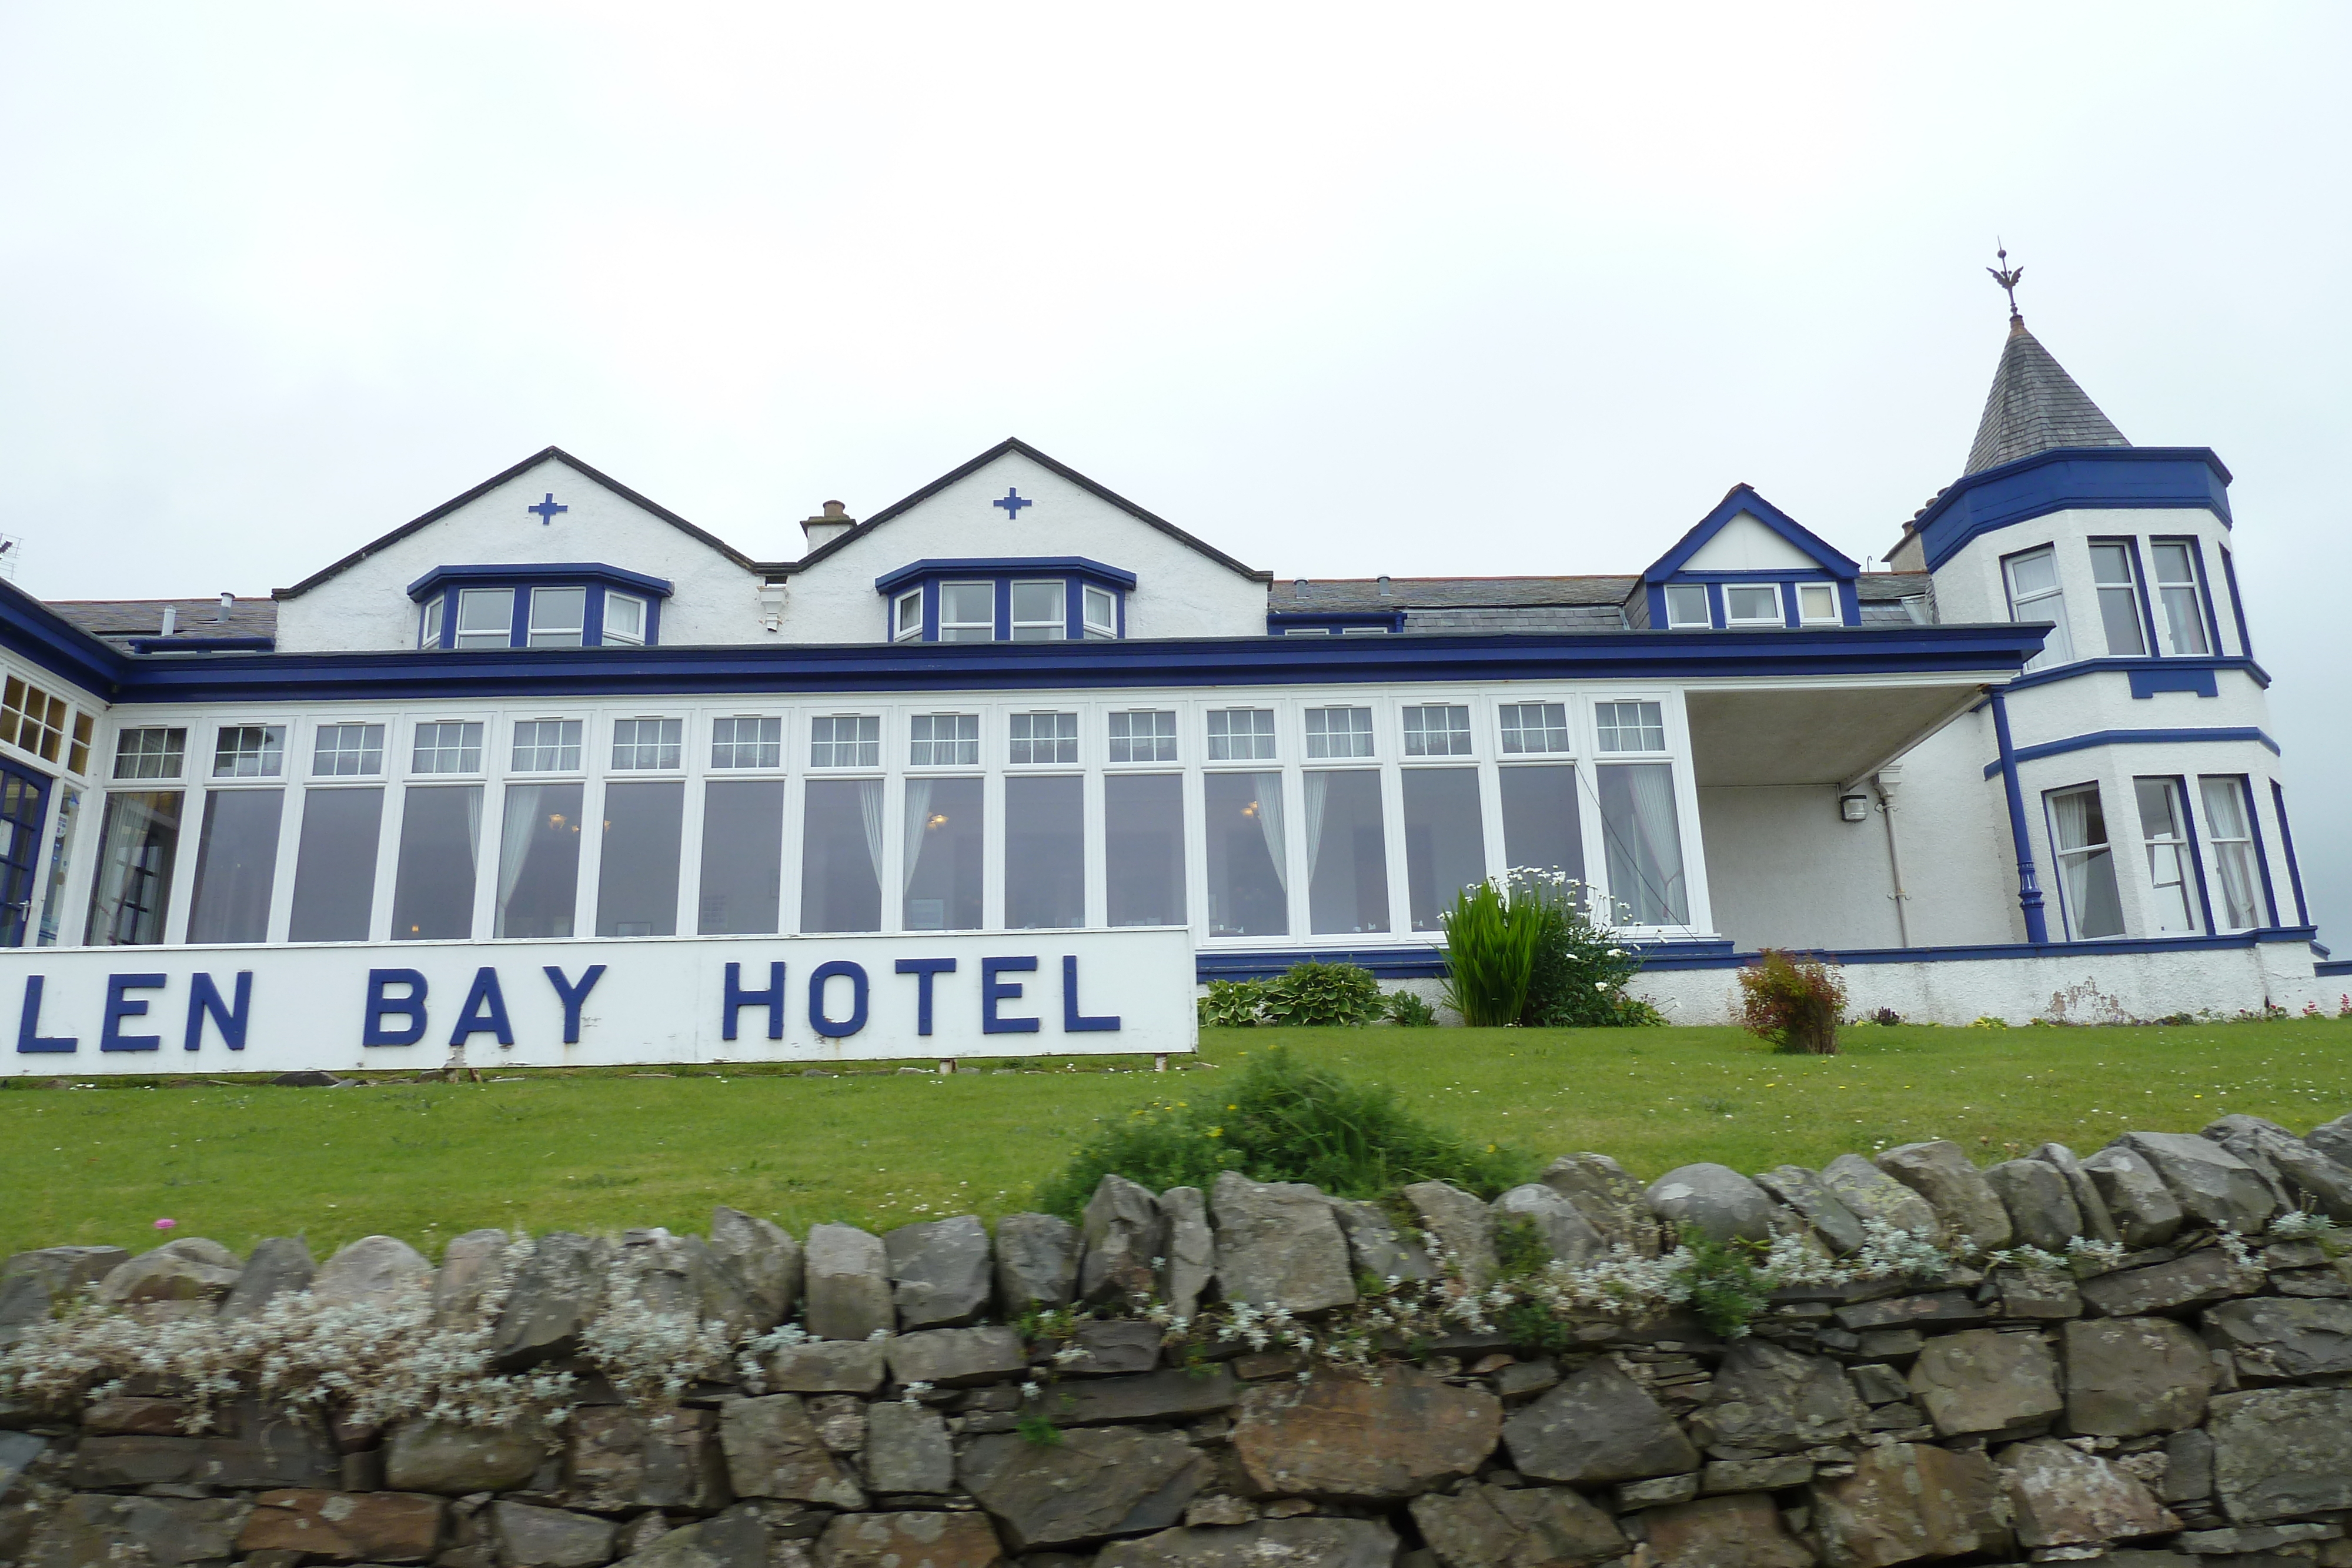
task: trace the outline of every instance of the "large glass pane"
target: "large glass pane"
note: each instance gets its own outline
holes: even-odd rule
[[[1076,776],[1014,777],[1005,779],[1005,925],[1013,929],[1081,927],[1085,923],[1084,819],[1081,779]]]
[[[771,934],[779,930],[783,793],[782,779],[711,781],[706,785],[702,837],[698,931],[703,935]]]
[[[2051,793],[2048,799],[2067,915],[2076,938],[2096,938],[2121,936],[2124,930],[2118,887],[2100,791],[2095,787]]]
[[[1686,891],[1671,764],[1604,765],[1597,770],[1609,885],[1616,920],[1632,925],[1676,925],[1688,924]]]
[[[470,936],[483,790],[478,785],[411,787],[405,791],[394,899],[393,940],[460,939]]]
[[[459,591],[455,644],[461,649],[503,648],[512,645],[513,591],[509,589],[467,589]]]
[[[881,883],[885,841],[883,782],[879,779],[812,779],[807,783],[801,848],[803,871],[801,930],[807,933],[875,932],[880,930]]]
[[[583,785],[565,783],[508,785],[499,859],[493,935],[499,937],[567,937],[573,935],[578,883],[578,862]]]
[[[89,946],[149,945],[163,941],[183,805],[180,790],[121,792],[108,795],[102,827],[100,862],[93,886],[84,940]]]
[[[23,946],[35,894],[48,797],[47,780],[11,767],[0,767],[0,948]]]
[[[1062,640],[1066,634],[1065,584],[1058,580],[1014,581],[1010,588],[1013,641]]]
[[[1582,841],[1576,770],[1571,765],[1508,767],[1498,771],[1506,863],[1510,870],[1526,870],[1580,883],[1583,882]]]
[[[2191,541],[2158,541],[2152,547],[2165,652],[2172,655],[2204,655],[2210,652],[2203,602]]]
[[[63,897],[83,794],[82,790],[68,786],[62,793],[51,837],[47,892],[43,903],[37,939],[38,946],[55,946],[63,918]]]
[[[2242,930],[2257,926],[2261,919],[2256,900],[2257,869],[2254,862],[2251,823],[2242,779],[2234,776],[2206,776],[2199,783],[2221,898],[2221,918],[2225,928]]]
[[[1409,909],[1414,931],[1441,931],[1441,915],[1452,909],[1457,891],[1486,877],[1482,818],[1475,768],[1407,768],[1402,774],[1402,803],[1407,857]]]
[[[1186,922],[1185,872],[1182,820],[1182,780],[1181,775],[1113,775],[1105,778],[1108,914],[1109,925],[1180,925]]]
[[[1204,776],[1209,933],[1213,936],[1279,936],[1287,934],[1286,839],[1280,774],[1270,773],[1211,773]]]
[[[1308,855],[1310,932],[1317,935],[1386,932],[1389,928],[1389,907],[1379,773],[1370,769],[1307,772],[1304,779],[1306,842]]]
[[[907,779],[903,827],[904,927],[908,930],[975,930],[982,925],[982,781],[975,777]]]
[[[289,937],[295,942],[363,941],[369,936],[383,790],[379,788],[312,789],[305,791]]]
[[[2191,933],[2197,928],[2189,903],[2184,836],[2175,785],[2171,779],[2142,778],[2134,781],[2153,894],[2153,909],[2159,930],[2166,933]]]
[[[2006,562],[2013,621],[2019,622],[2049,622],[2053,624],[2042,651],[2025,667],[2031,672],[2073,661],[2070,624],[2053,550],[2045,549],[2014,558]]]
[[[528,642],[530,647],[580,646],[583,643],[585,589],[579,587],[543,587],[531,590]]]
[[[211,792],[205,801],[187,939],[191,943],[253,943],[266,940],[283,796],[280,789],[243,789]]]
[[[2098,604],[2108,654],[2116,656],[2141,656],[2147,652],[2142,632],[2139,602],[2130,551],[2122,544],[2093,544],[2091,550]]]
[[[985,642],[994,640],[995,587],[992,581],[943,583],[940,588],[940,640],[945,642]]]
[[[664,936],[677,935],[684,785],[680,780],[609,783],[605,789],[595,932],[600,936]]]

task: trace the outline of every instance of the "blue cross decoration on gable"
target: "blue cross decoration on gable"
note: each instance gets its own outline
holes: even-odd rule
[[[1009,520],[1017,520],[1018,510],[1034,504],[1032,499],[1019,497],[1016,488],[1008,487],[1007,496],[992,501],[992,505],[1005,509]]]
[[[568,512],[568,507],[554,502],[551,492],[548,492],[542,502],[528,507],[526,510],[539,516],[544,527],[551,524],[553,515]]]

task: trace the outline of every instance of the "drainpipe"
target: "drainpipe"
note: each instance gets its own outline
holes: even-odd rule
[[[1907,926],[1907,900],[1895,823],[1894,792],[1896,786],[1895,780],[1886,776],[1895,770],[1891,768],[1872,777],[1878,799],[1878,808],[1883,819],[1889,856],[1893,891],[1891,896],[1895,907],[1900,945],[1906,949],[1912,946]]]
[[[2019,900],[2031,945],[2046,945],[2049,941],[2042,892],[2038,884],[2003,691],[1996,689],[1990,695],[2001,771],[2019,874]]]

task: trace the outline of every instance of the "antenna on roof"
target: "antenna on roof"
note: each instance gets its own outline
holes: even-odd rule
[[[18,566],[23,555],[23,542],[21,537],[0,533],[0,578],[12,581],[16,580]]]
[[[2006,264],[2006,250],[1997,235],[1997,256],[2002,266],[1986,269],[2004,289],[2008,297],[2010,305],[2010,318],[2012,324],[2021,325],[2021,315],[2017,307],[2014,291],[2016,286],[2022,277],[2022,267],[2009,268]]]

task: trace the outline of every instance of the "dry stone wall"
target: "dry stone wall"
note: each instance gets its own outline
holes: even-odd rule
[[[432,1564],[438,1568],[1892,1568],[1901,1563],[2105,1560],[2118,1568],[2352,1568],[2352,1282],[2326,1219],[2352,1220],[2352,1116],[2305,1136],[2233,1116],[2194,1134],[2134,1134],[2083,1160],[2055,1145],[1985,1171],[1942,1142],[1750,1176],[1700,1164],[1642,1186],[1602,1155],[1574,1155],[1493,1204],[1432,1182],[1381,1206],[1228,1175],[1209,1193],[1106,1179],[1077,1226],[1044,1215],[946,1218],[877,1235],[821,1224],[803,1239],[725,1208],[706,1237],[463,1236],[435,1264],[394,1239],[366,1238],[317,1266],[299,1240],[268,1240],[241,1260],[210,1240],[176,1240],[144,1254],[65,1246],[16,1255],[0,1271],[0,1562],[34,1568]],[[372,1418],[362,1343],[346,1367],[299,1375],[236,1355],[294,1323],[446,1329],[446,1387],[520,1389],[511,1408],[443,1408],[412,1387],[398,1416]],[[1692,1277],[1675,1248],[1737,1238],[1822,1264],[1719,1333],[1659,1282]],[[1911,1275],[1828,1265],[1876,1246],[1894,1225],[1913,1249]],[[1510,1281],[1531,1243],[1550,1258],[1550,1296]],[[510,1417],[538,1397],[553,1423]],[[1402,1301],[1451,1302],[1441,1321]]]

